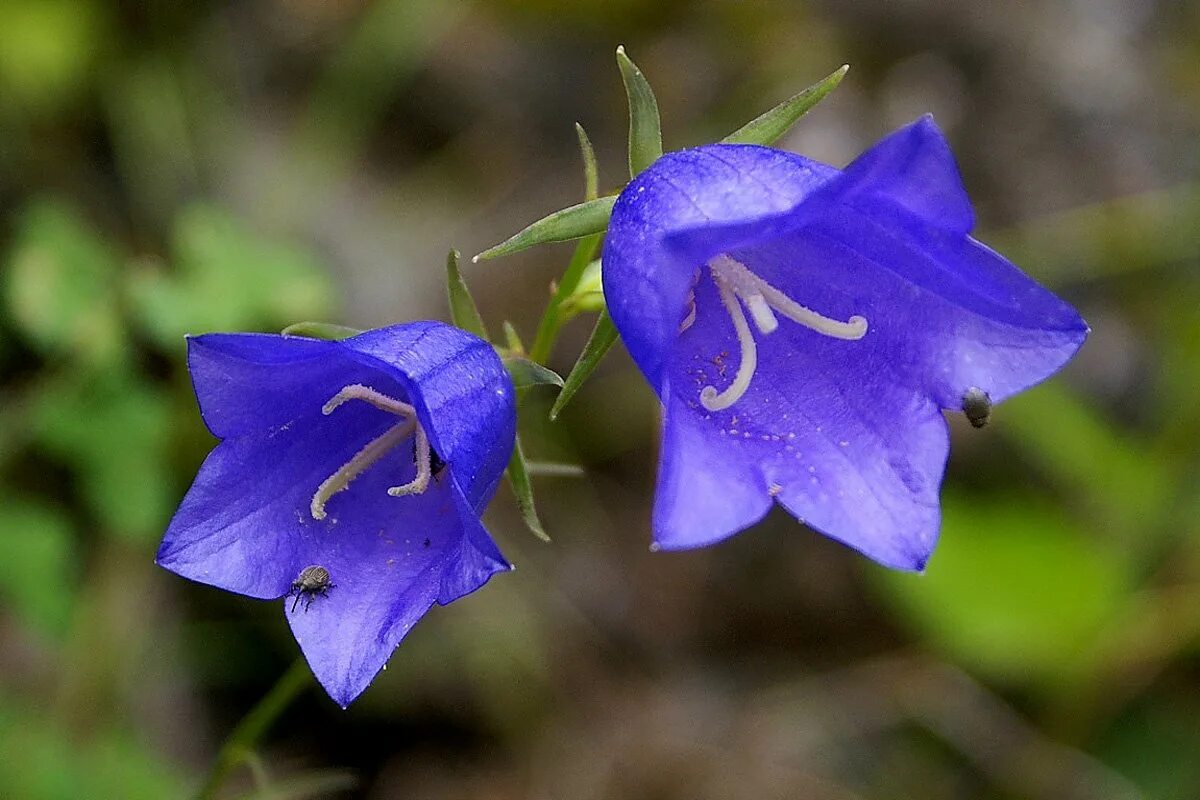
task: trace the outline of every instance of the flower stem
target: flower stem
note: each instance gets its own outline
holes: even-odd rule
[[[594,257],[601,243],[602,235],[597,234],[580,240],[552,298],[546,308],[540,321],[534,342],[529,352],[530,358],[540,364],[545,364],[549,358],[558,334],[563,322],[560,307],[562,303],[577,287],[585,269]]]
[[[258,703],[239,723],[222,745],[201,789],[196,796],[197,800],[213,800],[225,778],[232,769],[245,761],[255,745],[269,727],[291,703],[298,696],[311,685],[312,679],[310,670],[303,659],[297,659]]]

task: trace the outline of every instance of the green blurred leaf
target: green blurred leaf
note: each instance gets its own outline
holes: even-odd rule
[[[781,103],[748,123],[723,139],[723,143],[769,145],[775,142],[787,132],[801,117],[814,107],[839,85],[850,65],[844,65],[824,79]]]
[[[944,501],[942,531],[938,547],[924,575],[880,570],[875,571],[892,607],[944,653],[994,677],[1016,682],[1067,679],[1088,664],[1088,654],[1127,601],[1129,584],[1127,568],[1117,551],[1071,527],[1060,514],[1018,498],[1004,504],[965,503],[948,496]]]
[[[32,628],[51,635],[60,635],[68,629],[74,596],[74,546],[72,525],[69,519],[56,509],[35,505],[16,498],[0,498],[0,540],[3,544],[4,557],[0,559],[0,597],[16,616]]]
[[[347,326],[331,323],[307,321],[292,324],[282,330],[281,334],[287,336],[297,336],[334,341],[338,341],[353,337],[363,332],[362,330]]]
[[[551,420],[555,420],[570,400],[596,368],[618,337],[617,332],[606,309],[598,318],[592,333],[579,358],[566,379],[563,387],[551,409],[549,416]]]
[[[1117,431],[1102,418],[1091,405],[1072,394],[1064,382],[1052,381],[1038,386],[1009,401],[994,412],[994,423],[998,432],[1013,439],[1030,458],[1056,482],[1083,499],[1092,508],[1094,518],[1104,520],[1110,539],[1114,534],[1130,547],[1155,547],[1145,536],[1149,521],[1159,518],[1175,491],[1177,478],[1161,459],[1154,458],[1143,444]]]
[[[121,798],[125,800],[157,800],[186,796],[187,781],[146,746],[123,733],[106,728],[83,735],[78,731],[65,730],[54,722],[56,716],[41,708],[27,710],[4,698],[0,698],[0,784],[3,796],[25,800],[61,800],[65,798]]]
[[[75,355],[92,364],[110,364],[124,349],[124,336],[118,310],[115,282],[121,263],[99,237],[71,210],[58,202],[45,201],[30,205],[20,220],[4,281],[5,299],[16,327],[45,354],[56,356]]]
[[[630,176],[635,177],[663,154],[660,114],[653,90],[641,71],[627,55],[622,45],[616,51],[617,61],[625,87],[629,106],[629,131],[628,154]]]
[[[585,200],[595,200],[599,197],[598,180],[598,167],[593,146],[582,124],[576,123],[575,127],[579,143],[584,170],[585,186]]]
[[[473,261],[488,260],[512,254],[540,244],[571,240],[603,232],[606,228],[616,199],[614,195],[584,202],[553,213],[532,224],[503,242],[475,256]]]
[[[560,387],[564,385],[563,379],[555,372],[527,358],[511,356],[503,359],[504,364],[510,375],[515,389],[520,392],[536,386],[549,385]]]
[[[168,520],[176,497],[168,457],[174,418],[169,401],[162,393],[116,371],[77,380],[43,396],[34,407],[31,421],[40,445],[74,470],[87,503],[110,532],[144,542],[157,537]]]
[[[459,267],[459,253],[452,249],[448,254],[446,263],[448,296],[451,319],[456,326],[490,342],[485,324],[474,300],[461,274]]]
[[[176,221],[173,238],[174,266],[169,272],[148,264],[133,279],[129,288],[137,318],[150,335],[164,348],[174,350],[179,347],[185,334],[224,330],[278,329],[297,319],[318,319],[329,316],[334,304],[334,287],[328,275],[308,253],[298,247],[254,234],[222,209],[197,204],[186,209]]]
[[[518,508],[527,527],[540,539],[547,542],[550,540],[541,523],[536,511],[531,483],[519,435],[515,440],[514,447],[506,473],[507,478],[514,494]]]
[[[26,108],[41,112],[56,111],[78,96],[95,74],[95,62],[102,44],[108,40],[107,4],[82,0],[6,0],[0,11],[0,92],[8,103],[18,102]]]

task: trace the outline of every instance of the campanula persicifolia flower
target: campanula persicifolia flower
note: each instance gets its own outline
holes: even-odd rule
[[[263,334],[211,334],[189,339],[188,363],[203,420],[220,442],[208,457],[167,530],[157,563],[185,577],[259,599],[281,599],[293,632],[316,677],[335,701],[345,706],[365,689],[405,634],[434,603],[446,604],[482,586],[495,572],[511,568],[478,520],[508,462],[515,435],[514,393],[508,375],[491,345],[467,333],[437,322],[418,322],[369,331],[339,342]]]
[[[610,313],[630,353],[663,402],[664,428],[653,520],[654,542],[664,549],[684,549],[713,543],[756,523],[776,501],[798,519],[889,567],[921,570],[934,547],[939,525],[939,489],[948,453],[948,428],[941,410],[961,410],[968,392],[998,402],[1048,377],[1071,359],[1089,330],[1074,309],[969,235],[975,221],[949,146],[928,116],[886,137],[842,171],[771,147],[714,145],[667,154],[631,182],[616,201],[603,253],[604,290]]]

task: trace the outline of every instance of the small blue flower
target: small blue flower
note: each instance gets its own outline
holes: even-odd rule
[[[514,443],[515,411],[511,380],[491,346],[468,333],[437,322],[417,322],[375,330],[338,342],[264,334],[212,334],[189,339],[189,366],[203,419],[220,443],[209,455],[166,532],[156,561],[180,576],[260,599],[285,598],[287,620],[316,677],[334,700],[345,707],[364,690],[414,623],[435,603],[446,604],[479,588],[496,572],[511,569],[478,519],[507,464]]]
[[[616,201],[603,254],[604,293],[614,322],[632,356],[664,404],[665,419],[653,525],[656,546],[680,550],[717,542],[759,521],[775,501],[803,522],[888,566],[920,571],[934,548],[939,525],[939,489],[948,453],[948,430],[941,409],[962,410],[965,396],[1000,401],[1048,377],[1071,359],[1089,331],[1074,309],[969,235],[975,220],[949,147],[928,116],[886,137],[843,171],[782,151],[757,146],[715,145],[667,154],[629,184]]]

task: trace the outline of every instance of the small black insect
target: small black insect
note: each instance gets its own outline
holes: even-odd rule
[[[295,594],[292,610],[294,612],[301,597],[305,597],[306,607],[306,612],[316,596],[327,597],[328,590],[334,588],[329,571],[324,566],[312,565],[304,568],[293,582],[290,594]]]
[[[423,547],[425,548],[429,548],[431,544],[431,539],[429,538],[425,538],[423,542]]]
[[[962,401],[962,409],[970,424],[976,428],[981,428],[987,425],[990,420],[992,404],[988,393],[977,387],[970,387],[964,395]]]

